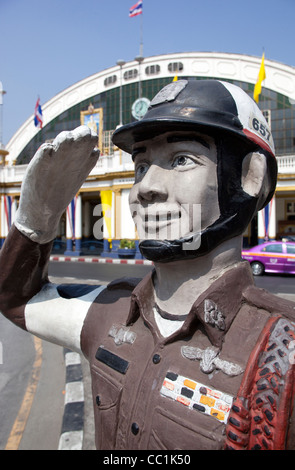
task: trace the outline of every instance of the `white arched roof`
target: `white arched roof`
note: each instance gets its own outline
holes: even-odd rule
[[[254,84],[256,83],[261,61],[261,58],[237,54],[207,52],[192,52],[190,53],[179,53],[155,56],[144,58],[140,71],[142,80],[173,76],[175,72],[168,72],[168,64],[172,62],[182,62],[183,70],[178,73],[178,77],[187,76],[215,77],[236,80]],[[51,121],[63,112],[82,101],[120,85],[120,67],[116,65],[84,79],[64,90],[42,105],[44,127]],[[264,87],[287,96],[295,102],[295,68],[273,61],[265,59],[266,78],[263,83]],[[33,114],[15,133],[6,146],[9,153],[8,158],[10,162],[14,161],[39,130],[33,124]],[[160,72],[156,75],[146,75],[145,70],[147,66],[156,64],[160,65]],[[123,73],[138,67],[138,61],[126,62],[123,68]],[[118,78],[113,86],[105,86],[105,78],[116,74]],[[137,77],[136,79],[123,80],[123,84],[139,81]]]

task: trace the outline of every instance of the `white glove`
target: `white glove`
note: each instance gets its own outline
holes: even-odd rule
[[[49,242],[55,238],[60,218],[96,163],[99,156],[99,151],[96,147],[98,140],[98,136],[86,126],[80,126],[74,130],[61,132],[52,143],[45,143],[38,150],[29,164],[23,181],[19,207],[16,214],[15,223],[16,228],[33,241],[42,244]]]

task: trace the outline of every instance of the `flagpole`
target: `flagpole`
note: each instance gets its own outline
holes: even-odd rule
[[[5,163],[5,157],[10,153],[6,150],[2,140],[3,140],[3,109],[2,111],[3,105],[3,95],[7,92],[3,90],[3,86],[1,80],[0,82],[0,165],[2,164],[4,167]],[[0,246],[1,248],[1,243]]]
[[[138,16],[140,16],[140,45],[139,54],[142,58],[143,56],[143,13],[142,13]]]
[[[2,126],[3,122],[3,110],[2,112],[3,104],[3,95],[6,94],[6,91],[3,90],[3,86],[1,80],[0,82],[0,149],[2,148],[3,142],[2,143],[3,135],[3,130]]]

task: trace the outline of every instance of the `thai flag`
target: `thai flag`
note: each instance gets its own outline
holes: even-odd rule
[[[142,9],[143,5],[142,0],[139,0],[135,5],[130,8],[129,13],[129,17],[133,17],[138,15],[141,14],[142,14]]]
[[[77,196],[75,196],[67,208],[67,212],[68,222],[69,222],[72,234],[72,239],[74,240],[75,238],[76,214]]]
[[[43,120],[42,111],[40,103],[40,98],[38,98],[38,99],[35,106],[34,122],[35,126],[41,129],[43,125]]]
[[[4,196],[4,209],[6,221],[8,229],[8,231],[11,227],[12,221],[12,197],[10,196]]]

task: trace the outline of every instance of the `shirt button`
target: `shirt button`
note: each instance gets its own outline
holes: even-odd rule
[[[135,435],[137,435],[139,431],[139,427],[137,423],[132,423],[131,428],[132,433]]]
[[[152,359],[154,364],[158,364],[160,362],[161,358],[162,357],[158,354],[156,354],[152,357],[154,358]]]

